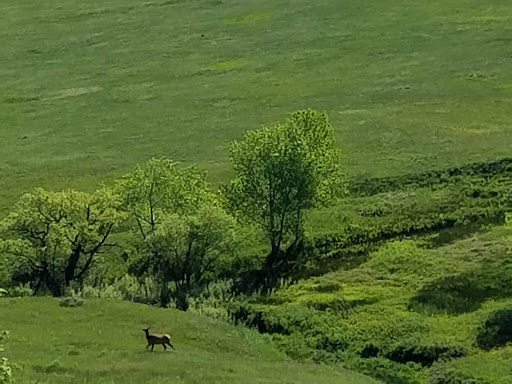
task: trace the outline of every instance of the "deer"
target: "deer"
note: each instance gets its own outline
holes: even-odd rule
[[[171,343],[170,342],[170,336],[167,334],[153,334],[149,333],[149,328],[143,328],[145,329],[141,329],[145,332],[145,336],[148,343],[146,347],[146,350],[151,344],[151,351],[153,351],[154,347],[154,345],[159,344],[163,346],[164,350],[167,350],[166,345],[168,345],[173,349],[175,349]]]

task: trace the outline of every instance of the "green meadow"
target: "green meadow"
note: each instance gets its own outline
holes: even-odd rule
[[[292,110],[309,107],[328,111],[335,129],[347,174],[377,176],[393,175],[507,156],[511,147],[512,85],[512,13],[509,1],[448,0],[412,1],[381,0],[365,3],[355,0],[313,2],[309,1],[185,0],[157,1],[123,0],[78,2],[73,0],[48,1],[6,0],[0,3],[0,129],[1,167],[0,212],[5,213],[20,194],[37,186],[54,189],[71,188],[90,190],[154,156],[168,156],[176,160],[193,163],[210,172],[210,180],[217,185],[229,179],[228,144],[249,129],[281,120]]]

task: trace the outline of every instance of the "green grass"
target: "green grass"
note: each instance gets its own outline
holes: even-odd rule
[[[363,5],[359,0],[294,1],[250,0],[145,1],[135,0],[89,1],[85,4],[72,0],[50,0],[43,3],[24,0],[3,0],[0,5],[2,20],[0,24],[0,148],[2,152],[0,210],[3,214],[22,192],[36,187],[90,189],[117,176],[153,156],[165,155],[188,163],[195,162],[211,172],[211,179],[216,185],[230,177],[226,151],[230,141],[240,137],[244,131],[280,120],[291,110],[308,107],[327,110],[336,128],[348,175],[391,175],[510,155],[512,105],[511,2],[502,0],[446,0],[374,1]]]
[[[268,339],[252,331],[220,323],[195,315],[172,310],[166,310],[121,301],[87,300],[83,307],[69,308],[59,307],[58,299],[44,298],[21,298],[17,299],[0,299],[0,328],[10,329],[11,338],[7,345],[7,357],[20,368],[15,371],[16,383],[136,383],[288,383],[326,383],[369,384],[378,382],[357,374],[317,365],[293,363],[273,348]],[[164,351],[157,345],[153,353],[145,350],[145,341],[142,326],[152,326],[154,331],[170,332],[176,351]]]

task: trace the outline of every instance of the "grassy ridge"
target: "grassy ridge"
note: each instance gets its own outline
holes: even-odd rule
[[[380,0],[364,6],[359,0],[314,2],[304,0],[277,2],[269,0],[249,1],[184,1],[92,0],[85,5],[72,0],[39,2],[7,0],[0,4],[3,19],[0,25],[0,114],[1,118],[0,143],[2,152],[0,210],[4,212],[21,193],[35,186],[54,188],[70,187],[89,189],[154,156],[165,155],[188,162],[196,162],[210,171],[215,184],[228,178],[227,145],[246,130],[282,119],[289,111],[304,107],[327,109],[334,123],[349,175],[383,176],[443,167],[510,155],[512,64],[509,48],[511,39],[511,4],[506,1],[453,0],[409,1]]]
[[[22,369],[15,371],[16,382],[23,383],[89,383],[238,383],[328,383],[369,384],[377,382],[357,374],[314,365],[303,365],[291,362],[273,348],[266,339],[254,332],[218,323],[192,314],[118,301],[88,300],[83,307],[71,308],[59,307],[58,300],[47,298],[25,298],[21,299],[0,299],[0,327],[10,329],[12,337],[7,346],[7,356]],[[157,345],[154,353],[146,352],[144,335],[141,328],[146,325],[170,333],[177,351],[164,351]]]

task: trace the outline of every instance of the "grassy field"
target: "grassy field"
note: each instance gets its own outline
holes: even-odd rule
[[[11,340],[6,344],[8,357],[20,367],[15,371],[16,383],[149,383],[284,383],[317,383],[376,384],[376,381],[357,374],[316,365],[303,365],[292,362],[274,349],[267,339],[253,331],[217,323],[205,318],[172,310],[157,309],[143,305],[117,301],[87,300],[83,307],[61,308],[57,299],[43,298],[24,298],[20,299],[0,299],[0,327],[11,330]],[[164,351],[157,345],[153,353],[145,350],[146,342],[141,328],[148,325],[171,334],[176,351]]]
[[[348,175],[391,175],[509,155],[512,142],[512,4],[504,0],[412,0],[408,1],[382,0],[362,4],[359,0],[294,1],[250,0],[198,0],[194,1],[90,0],[86,4],[72,0],[37,2],[25,0],[3,0],[0,5],[0,150],[3,159],[0,168],[0,215],[25,191],[34,187],[90,189],[117,176],[153,156],[165,155],[187,162],[196,162],[211,172],[211,180],[217,184],[228,178],[227,145],[247,130],[283,119],[288,112],[308,106],[327,110],[336,128]]]

